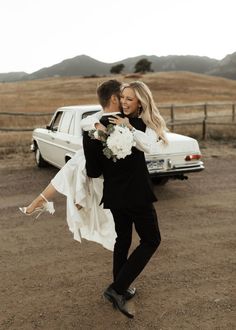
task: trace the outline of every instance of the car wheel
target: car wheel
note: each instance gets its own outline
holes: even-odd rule
[[[38,147],[39,146],[36,146],[35,153],[35,161],[38,167],[47,167],[48,165],[48,163],[44,160]]]

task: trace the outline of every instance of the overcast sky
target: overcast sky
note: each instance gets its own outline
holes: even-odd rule
[[[130,57],[141,55],[155,55],[159,56],[172,55],[198,55],[221,59],[225,56],[236,51],[236,38],[235,34],[236,28],[236,0],[231,0],[0,0],[0,72],[23,71],[29,73],[58,63],[65,59],[85,54],[104,62],[114,62]]]

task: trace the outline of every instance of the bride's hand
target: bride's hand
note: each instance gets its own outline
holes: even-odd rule
[[[113,124],[120,125],[124,125],[128,127],[130,125],[129,120],[127,117],[123,118],[119,116],[115,115],[113,116],[116,118],[109,118],[109,122]]]

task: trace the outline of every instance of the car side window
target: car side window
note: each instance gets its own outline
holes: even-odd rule
[[[69,111],[65,111],[67,112],[64,112],[62,120],[59,127],[59,131],[62,133],[68,133],[69,131],[70,126],[72,121],[73,115],[73,113]]]
[[[93,111],[89,111],[82,114],[82,119],[86,118],[86,117],[95,113],[101,110],[91,110]]]
[[[57,112],[56,116],[51,127],[52,132],[53,131],[57,131],[59,126],[59,122],[60,122],[62,116],[62,112]]]

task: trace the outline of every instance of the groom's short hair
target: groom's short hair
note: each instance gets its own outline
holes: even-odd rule
[[[110,100],[112,95],[116,95],[119,99],[120,98],[120,94],[121,84],[119,81],[115,80],[107,80],[98,86],[97,90],[97,94],[99,102],[103,108],[109,105]]]

